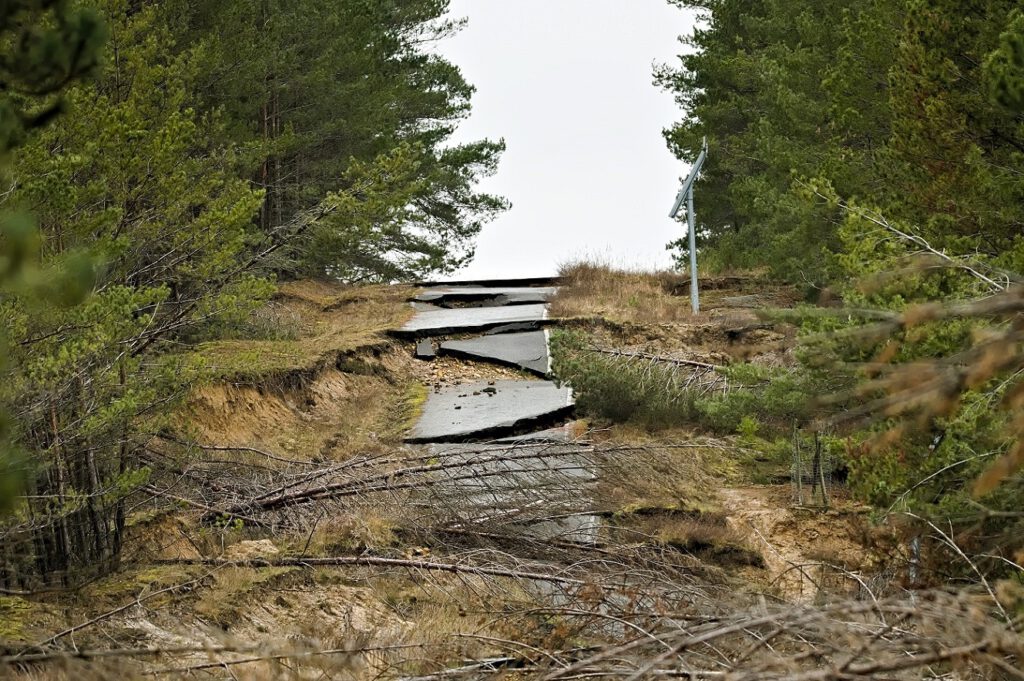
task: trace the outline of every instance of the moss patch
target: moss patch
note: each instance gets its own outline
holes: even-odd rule
[[[406,386],[405,392],[397,406],[394,418],[387,434],[391,437],[398,439],[405,436],[415,425],[421,416],[423,408],[429,395],[428,386],[418,382],[413,382]]]
[[[32,616],[36,608],[34,604],[19,597],[13,596],[0,596],[0,641],[21,642],[26,640],[25,630],[26,624],[32,620]]]
[[[128,569],[117,572],[85,588],[81,595],[84,601],[92,605],[106,605],[112,603],[116,604],[145,592],[151,593],[158,590],[192,581],[201,573],[199,568],[173,565],[160,565],[144,568]],[[153,607],[172,600],[176,597],[172,591],[166,595],[148,602]]]

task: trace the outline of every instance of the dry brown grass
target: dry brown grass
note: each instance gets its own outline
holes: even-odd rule
[[[196,389],[176,418],[176,422],[187,436],[205,445],[251,447],[272,452],[281,457],[304,461],[343,461],[357,454],[381,453],[399,445],[422,397],[423,388],[405,378],[403,366],[413,361],[396,349],[385,354],[371,365],[379,368],[381,375],[349,373],[331,367],[322,371],[308,382],[295,386],[283,386],[254,379],[252,384],[217,383]],[[213,452],[215,459],[236,461],[241,465],[262,465],[276,467],[279,463],[253,452]]]
[[[276,340],[224,340],[207,343],[201,346],[198,353],[213,377],[229,379],[249,378],[276,372],[301,371],[312,369],[332,356],[385,342],[385,331],[399,327],[412,316],[413,310],[407,303],[412,289],[402,286],[352,286],[314,281],[299,281],[282,284],[275,298],[268,306],[276,318],[286,320],[296,337]],[[267,315],[267,309],[255,313]]]
[[[523,584],[507,579],[485,579],[475,576],[433,575],[430,579],[416,582],[395,576],[376,577],[371,582],[374,593],[405,626],[400,642],[415,647],[390,653],[388,661],[392,668],[414,673],[438,672],[448,666],[457,666],[456,660],[488,657],[502,652],[487,641],[514,640],[529,645],[543,645],[535,627],[535,617],[523,612],[537,605],[537,596],[524,588]]]
[[[660,509],[701,513],[718,512],[721,508],[714,489],[725,480],[735,479],[738,474],[740,455],[729,441],[696,436],[691,432],[679,429],[667,431],[657,440],[633,425],[622,425],[597,434],[595,439],[604,446],[631,448],[603,464],[600,484],[600,497],[610,504],[609,508],[629,515],[643,509]]]
[[[564,285],[551,303],[552,316],[566,318],[586,318],[599,317],[619,324],[654,325],[706,324],[711,321],[729,323],[729,315],[738,315],[748,322],[752,309],[789,308],[802,298],[794,287],[767,281],[762,272],[732,272],[713,275],[700,274],[701,314],[693,315],[689,293],[689,275],[667,270],[657,271],[623,268],[598,259],[583,259],[560,265],[559,274],[564,280]]]
[[[292,537],[288,547],[290,553],[305,556],[322,556],[351,555],[366,552],[383,553],[399,546],[400,542],[396,534],[403,520],[400,509],[386,501],[376,505],[365,504],[355,508],[341,511],[328,522],[315,527],[313,532],[306,536],[298,535]]]
[[[632,448],[604,463],[598,495],[614,513],[609,521],[613,538],[624,543],[647,542],[677,550],[727,569],[762,565],[761,557],[744,534],[728,524],[727,513],[718,492],[724,481],[737,478],[740,456],[731,441],[697,437],[685,431],[674,431],[672,436],[656,441],[627,427],[616,426],[599,437],[607,445]]]
[[[292,337],[277,339],[224,340],[204,344],[198,351],[213,382],[195,388],[174,422],[184,439],[217,446],[251,447],[296,460],[344,460],[356,453],[374,452],[399,444],[415,402],[410,366],[413,360],[385,333],[402,325],[414,312],[407,302],[412,289],[400,286],[352,286],[314,281],[283,283],[273,301],[257,313],[267,325],[280,318]],[[255,452],[218,452],[212,458],[235,461],[240,465],[278,465]]]
[[[239,620],[240,611],[252,607],[253,602],[270,585],[278,578],[296,570],[298,568],[278,567],[256,569],[245,567],[227,567],[216,572],[213,576],[211,585],[203,589],[193,608],[193,612],[207,622],[227,627]]]
[[[689,320],[693,317],[688,297],[673,295],[672,291],[677,289],[687,279],[676,273],[618,269],[609,264],[594,260],[582,260],[560,265],[559,275],[564,278],[564,285],[551,303],[551,313],[557,317],[584,317],[599,316],[618,322],[655,324]]]
[[[649,518],[640,523],[640,532],[645,528],[658,543],[726,568],[733,568],[747,566],[764,567],[765,563],[763,556],[745,534],[732,527],[724,516],[710,515],[712,516]]]

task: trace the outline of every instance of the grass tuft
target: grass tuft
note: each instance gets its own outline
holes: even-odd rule
[[[585,259],[562,264],[558,274],[565,280],[562,288],[552,301],[551,308],[553,316],[567,318],[597,315],[613,321],[643,324],[662,324],[671,322],[691,320],[693,316],[688,297],[676,295],[685,285],[689,277],[670,271],[649,272],[633,269],[618,269],[608,262],[595,259]]]
[[[276,298],[266,307],[275,309],[275,317],[288,316],[287,332],[278,337],[222,340],[202,344],[196,352],[213,379],[248,379],[279,373],[310,370],[341,354],[384,342],[386,331],[400,327],[414,312],[407,302],[411,290],[401,286],[352,286],[310,281],[301,281],[282,284]],[[267,309],[262,309],[253,314],[256,320],[268,314]]]

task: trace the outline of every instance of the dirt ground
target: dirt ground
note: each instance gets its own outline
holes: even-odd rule
[[[422,544],[432,509],[416,507],[402,494],[317,507],[319,516],[294,516],[302,531],[287,529],[291,516],[284,512],[279,527],[219,526],[202,521],[203,507],[219,505],[214,491],[185,505],[163,504],[131,518],[133,540],[150,548],[133,552],[122,569],[70,598],[48,597],[8,604],[19,620],[9,627],[14,651],[70,624],[85,623],[75,645],[165,648],[193,645],[225,651],[184,653],[171,660],[149,660],[141,669],[173,678],[374,678],[403,671],[429,672],[460,664],[460,660],[507,654],[511,645],[553,650],[585,635],[551,614],[515,580],[438,573],[407,567],[392,570],[254,566],[286,556],[364,556],[410,561],[508,563],[539,571],[553,555],[575,567],[611,557],[625,565],[663,565],[686,573],[691,605],[726,588],[806,604],[829,594],[855,594],[877,557],[863,546],[865,515],[840,497],[829,512],[794,507],[788,486],[755,486],[745,475],[732,441],[683,432],[657,439],[621,425],[604,432],[588,432],[576,426],[582,440],[636,449],[605,469],[598,499],[611,524],[621,527],[603,546],[536,545],[480,535],[476,543]],[[429,389],[469,380],[523,377],[517,370],[447,358],[424,362],[412,358],[412,345],[389,338],[384,332],[408,317],[407,292],[373,287],[353,292],[319,284],[291,284],[275,302],[274,318],[288,319],[294,338],[220,344],[207,349],[223,369],[218,379],[196,389],[174,422],[178,437],[210,448],[185,460],[181,481],[153,481],[175,497],[183,480],[215,470],[231,471],[239,485],[280,478],[297,481],[321,468],[376,460],[436,464],[401,441]],[[762,322],[750,305],[792,302],[792,291],[763,290],[747,279],[707,291],[705,312],[695,320],[680,280],[638,278],[628,286],[558,299],[554,307],[604,347],[722,363],[748,358],[771,364],[787,363],[792,330]],[[283,668],[266,658],[285,647],[334,651],[331,656]],[[110,667],[85,666],[62,678],[110,678]],[[175,565],[159,561],[210,558],[236,561],[227,566]],[[593,584],[577,595],[581,604],[601,601],[602,586]],[[634,298],[650,295],[656,304],[641,311]],[[274,348],[273,360],[262,367],[257,357]],[[140,668],[117,672],[128,679]],[[181,453],[165,442],[168,455]]]
[[[813,603],[823,592],[833,597],[841,594],[854,595],[863,587],[859,577],[872,567],[876,558],[871,549],[863,545],[865,510],[854,507],[847,501],[836,499],[837,507],[829,510],[798,507],[794,504],[790,485],[726,487],[719,490],[724,511],[731,527],[745,536],[764,558],[764,574],[751,574],[752,582],[765,584],[769,591],[788,601],[804,604]]]

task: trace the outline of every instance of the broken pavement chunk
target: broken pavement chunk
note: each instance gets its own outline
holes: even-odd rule
[[[423,360],[433,360],[437,355],[432,339],[427,338],[419,341],[416,346],[415,355],[414,353],[415,358]]]
[[[407,439],[410,442],[453,442],[476,438],[510,434],[521,428],[533,425],[541,428],[556,423],[571,413],[574,404],[571,391],[547,381],[529,381],[501,380],[490,388],[496,392],[482,392],[489,387],[485,380],[468,386],[476,395],[459,392],[467,388],[449,387],[429,396],[420,419]],[[462,408],[457,415],[455,407],[460,405]]]
[[[501,307],[441,309],[419,312],[400,329],[391,333],[396,336],[417,338],[484,330],[513,323],[529,323],[540,324],[548,319],[546,306],[542,304],[527,304]]]
[[[443,342],[440,347],[440,353],[470,360],[481,360],[524,369],[543,377],[550,371],[550,364],[547,343],[547,334],[543,331],[533,331],[522,333],[512,333],[474,338],[468,340]]]
[[[515,287],[459,286],[441,286],[424,291],[415,298],[415,302],[428,303],[443,306],[464,305],[491,306],[534,304],[547,302],[557,291],[557,287]]]

